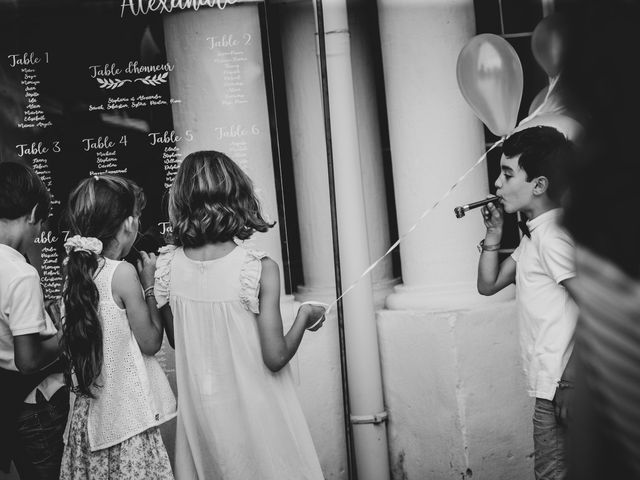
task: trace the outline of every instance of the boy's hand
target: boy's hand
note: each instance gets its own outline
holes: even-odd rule
[[[147,288],[154,285],[155,280],[154,275],[156,267],[156,255],[153,253],[148,254],[144,251],[140,251],[140,258],[137,262],[137,269],[141,284],[143,288]]]
[[[573,388],[556,388],[555,396],[553,400],[555,411],[556,420],[560,425],[567,426],[570,418],[570,409],[573,399]]]
[[[497,206],[492,202],[481,208],[484,224],[487,229],[487,235],[495,235],[501,237],[502,235],[502,230],[504,221],[502,208]]]

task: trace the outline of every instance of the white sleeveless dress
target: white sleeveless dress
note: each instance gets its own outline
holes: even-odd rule
[[[263,363],[257,325],[259,283],[264,253],[247,250],[239,246],[222,258],[206,261],[189,260],[182,249],[169,246],[162,250],[157,262],[155,292],[159,307],[169,301],[174,319],[175,351],[178,392],[178,415],[175,462],[175,475],[178,480],[320,480],[324,478],[306,422],[296,394],[289,366],[276,373],[271,372]]]

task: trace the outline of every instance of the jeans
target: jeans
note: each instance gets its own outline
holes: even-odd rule
[[[536,398],[533,419],[534,454],[535,456],[534,464],[535,480],[562,480],[567,477],[566,454],[566,440],[567,432],[566,427],[558,423],[556,419],[553,402],[545,399]]]
[[[61,387],[47,402],[40,391],[36,391],[37,404],[22,403],[17,419],[17,435],[13,452],[13,461],[21,480],[55,480],[59,478],[60,467],[63,450],[63,435],[69,410],[69,393],[67,387]]]

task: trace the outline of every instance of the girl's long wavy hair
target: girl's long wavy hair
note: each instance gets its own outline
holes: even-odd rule
[[[276,224],[265,221],[262,215],[259,202],[251,180],[235,163],[224,154],[216,151],[198,151],[188,155],[182,162],[169,192],[169,217],[172,228],[173,241],[177,246],[198,247],[208,243],[224,242],[237,238],[241,240],[248,239],[256,231],[265,232]]]
[[[98,311],[99,293],[94,280],[94,275],[101,266],[102,258],[92,252],[76,250],[69,253],[64,270],[64,279],[62,297],[64,308],[61,345],[66,362],[65,375],[67,385],[73,385],[72,374],[77,378],[74,390],[77,394],[96,398],[92,387],[100,387],[95,383],[101,372],[103,360],[103,342],[102,329]],[[94,237],[102,241],[104,249],[113,242],[123,222],[130,216],[138,216],[145,205],[145,198],[141,188],[131,180],[111,175],[104,175],[83,180],[70,195],[66,215],[70,235],[80,235],[84,237]]]

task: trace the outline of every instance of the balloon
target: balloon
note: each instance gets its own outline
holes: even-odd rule
[[[532,35],[532,51],[535,59],[549,77],[555,77],[560,73],[566,50],[567,34],[568,36],[567,25],[563,17],[559,14],[552,14],[542,19],[535,28]]]
[[[549,87],[547,86],[546,86],[535,96],[531,103],[528,111],[528,115],[531,115],[539,106],[543,104]]]
[[[472,38],[462,49],[457,59],[457,81],[462,94],[475,113],[491,132],[498,136],[504,136],[511,132],[516,124],[518,111],[522,96],[523,88],[523,71],[518,55],[510,44],[503,38],[493,34],[481,34]]]
[[[518,126],[513,133],[532,127],[539,126],[547,126],[555,128],[566,136],[570,140],[574,142],[578,141],[583,132],[583,126],[578,122],[569,116],[565,115],[550,113],[544,113],[535,116],[530,120]]]
[[[559,90],[553,89],[548,99],[545,100],[549,87],[547,86],[542,89],[534,98],[529,108],[528,115],[531,115],[538,107],[542,106],[538,114],[548,113],[559,114],[567,114],[567,108]]]

